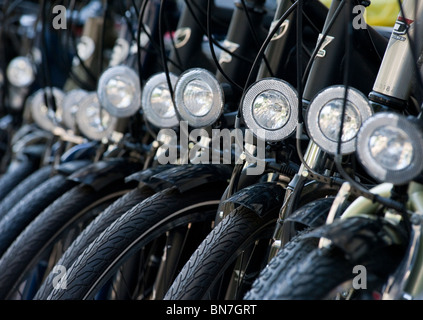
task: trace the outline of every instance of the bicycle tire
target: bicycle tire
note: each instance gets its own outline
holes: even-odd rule
[[[12,243],[39,214],[64,193],[66,192],[76,185],[75,182],[67,180],[67,177],[60,174],[57,174],[40,185],[38,188],[34,189],[16,204],[0,221],[0,256],[3,255]]]
[[[89,224],[70,246],[56,264],[57,265],[63,266],[68,269],[89,244],[95,240],[101,233],[119,217],[127,211],[153,194],[152,190],[147,187],[145,188],[136,188],[121,197],[100,214],[93,222]],[[50,273],[43,282],[36,294],[33,300],[46,300],[53,286],[53,281],[55,277],[55,273]]]
[[[177,277],[164,298],[166,300],[194,300],[207,299],[207,295],[212,291],[214,287],[226,270],[230,268],[240,252],[260,239],[264,239],[269,240],[273,233],[277,217],[277,212],[267,214],[263,219],[252,211],[244,207],[239,207],[233,211],[218,224],[201,244],[191,257]],[[225,299],[240,299],[236,296],[230,296]],[[224,299],[224,294],[220,297],[214,297],[211,299]],[[243,280],[248,277],[244,276]]]
[[[0,186],[1,184],[0,193],[0,200],[4,199],[16,186],[33,172],[36,170],[37,164],[29,159],[23,159],[25,160],[16,161],[12,162],[8,169],[0,178]]]
[[[132,256],[136,254],[141,247],[159,238],[171,229],[197,222],[211,225],[214,221],[219,202],[226,186],[219,183],[198,187],[195,191],[182,194],[174,187],[157,193],[133,208],[119,218],[110,226],[93,242],[86,249],[79,257],[68,271],[66,279],[67,286],[66,290],[54,288],[48,298],[50,300],[77,300],[94,299],[97,293],[115,273],[120,266]],[[187,257],[196,249],[197,243],[187,242],[192,249]]]
[[[52,176],[52,172],[53,168],[50,164],[41,168],[30,175],[16,186],[0,203],[0,220],[20,201],[29,193],[43,183]]]
[[[254,282],[251,288],[244,297],[244,300],[268,300],[269,287],[276,282],[281,282],[280,278],[284,278],[285,272],[291,268],[291,267],[300,263],[315,249],[316,249],[319,241],[315,238],[308,238],[304,239],[304,235],[308,234],[311,229],[307,229],[302,231],[286,244],[266,266]]]
[[[77,185],[58,198],[34,219],[27,227],[16,239],[4,254],[0,262],[0,272],[4,272],[0,276],[0,299],[11,299],[17,288],[29,271],[37,264],[41,254],[50,248],[71,225],[80,219],[84,219],[84,214],[97,205],[96,201],[102,203],[113,200],[108,198],[115,193],[122,195],[135,187],[132,183],[127,185],[122,178],[120,182],[116,181],[112,184],[98,192],[89,186],[85,185]]]

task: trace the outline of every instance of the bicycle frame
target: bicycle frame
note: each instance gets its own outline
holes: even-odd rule
[[[303,95],[303,114],[308,107],[310,102],[321,90],[335,84],[344,83],[339,70],[339,66],[342,65],[345,52],[345,44],[344,39],[346,24],[342,17],[349,16],[348,7],[343,0],[334,0],[331,5],[321,34],[318,41],[315,51],[317,53],[306,79]],[[326,164],[330,157],[317,144],[310,140],[304,154],[304,162],[297,173],[288,186],[286,193],[284,204],[280,211],[280,218],[275,228],[273,250],[270,259],[280,247],[290,239],[292,235],[288,227],[284,227],[283,221],[300,206],[302,197],[307,194],[307,187],[313,190],[315,185],[325,186],[325,196],[338,193],[338,187],[313,181],[309,182],[311,172],[307,169],[329,177],[330,171]],[[353,71],[349,84],[364,93],[369,93],[375,80],[379,65],[374,53],[364,54],[365,50],[371,51],[365,44],[355,58],[360,59],[359,67],[365,65],[362,69]],[[375,31],[368,25],[368,30],[353,30],[354,37],[367,41],[370,33],[376,36]],[[297,128],[297,138],[302,134]],[[375,46],[375,42],[370,45]]]

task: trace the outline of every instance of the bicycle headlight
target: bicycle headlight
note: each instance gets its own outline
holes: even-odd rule
[[[199,68],[196,68],[185,71],[179,78],[175,87],[175,101],[176,109],[182,119],[188,122],[190,126],[197,128],[209,126],[216,122],[220,117],[223,111],[224,103],[224,97],[223,90],[219,82],[213,74],[207,70]]]
[[[16,87],[21,88],[28,87],[34,82],[35,78],[35,70],[33,65],[31,61],[26,57],[20,56],[11,60],[7,68],[6,73],[9,83]]]
[[[271,78],[267,78],[258,81],[251,86],[244,95],[241,102],[244,121],[249,129],[252,130],[257,137],[262,140],[273,142],[284,140],[294,133],[298,122],[298,96],[296,90],[289,84],[283,80]]]
[[[79,104],[83,98],[87,96],[88,92],[84,90],[80,89],[75,89],[66,93],[63,102],[63,123],[67,128],[72,130],[76,130],[76,113],[79,107]]]
[[[52,88],[53,97],[55,98],[56,112],[47,106],[45,98],[45,89],[40,89],[36,91],[33,95],[28,98],[28,102],[30,107],[31,115],[34,121],[38,126],[44,130],[52,132],[57,125],[58,122],[59,124],[62,120],[63,108],[63,102],[65,95],[63,91],[57,88]]]
[[[332,86],[320,92],[310,103],[307,113],[307,126],[310,136],[316,144],[326,152],[333,154],[337,152],[345,93],[345,86]],[[364,121],[372,116],[373,112],[372,108],[367,98],[359,91],[353,88],[348,88],[348,93],[346,105],[342,137],[341,154],[349,154],[355,152],[356,148],[356,137]]]
[[[158,128],[171,128],[176,126],[180,123],[173,103],[165,73],[158,73],[148,79],[144,86],[142,94],[142,107],[146,120],[148,121]],[[171,84],[174,86],[177,80],[177,76],[171,73],[170,74]]]
[[[92,140],[97,140],[99,141],[110,136],[115,128],[116,122],[116,118],[110,115],[105,109],[101,107],[97,94],[98,93],[93,92],[88,94],[80,103],[78,110],[76,113],[76,122],[79,129],[83,135]]]
[[[364,123],[359,133],[357,140],[357,154],[360,161],[372,177],[381,182],[386,182],[398,185],[404,184],[410,181],[420,174],[423,170],[423,133],[420,125],[404,116],[398,114],[383,112],[374,116]]]
[[[101,76],[98,83],[97,91],[100,102],[110,115],[119,118],[124,118],[132,116],[139,110],[141,101],[140,84],[139,77],[134,70],[126,66],[117,66],[107,69]]]

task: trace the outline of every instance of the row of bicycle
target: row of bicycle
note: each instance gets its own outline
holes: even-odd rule
[[[0,215],[0,299],[146,300],[215,299],[421,299],[421,240],[423,200],[423,128],[421,118],[423,84],[420,61],[423,3],[418,1],[391,1],[396,23],[385,28],[364,23],[377,1],[333,0],[330,4],[317,1],[214,0],[48,1],[3,1],[0,40],[4,45],[0,57],[1,140]]]

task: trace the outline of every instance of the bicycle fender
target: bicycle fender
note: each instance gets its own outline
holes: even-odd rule
[[[285,219],[286,222],[292,222],[301,224],[307,226],[305,227],[310,227],[315,228],[324,225],[326,221],[330,208],[327,205],[328,202],[333,203],[334,197],[323,198],[322,201],[312,202],[314,205],[310,205],[306,204],[303,208],[307,205],[309,207],[305,210],[297,210],[293,212],[290,216]]]
[[[134,173],[125,178],[126,183],[134,181],[141,183],[139,184],[147,184],[151,177],[157,174],[170,169],[176,166],[177,165],[165,164],[167,165],[162,165],[155,167],[150,168]]]
[[[265,182],[249,186],[237,192],[231,197],[224,201],[224,203],[228,203],[235,204],[245,207],[256,213],[259,217],[265,217],[269,213],[275,210],[279,210],[283,204],[284,199],[285,189],[279,184],[272,182]]]
[[[189,164],[187,165],[180,165],[151,176],[144,184],[156,191],[160,191],[171,187],[175,187],[182,193],[186,192],[202,185],[215,182],[219,182],[228,183],[232,173],[233,169],[230,165],[216,164],[196,164],[198,165]]]
[[[92,163],[91,161],[87,160],[73,160],[75,161],[70,161],[62,163],[56,166],[55,169],[58,173],[66,176],[70,176],[71,175],[77,171],[82,169],[82,168],[86,167]]]
[[[142,169],[142,164],[137,162],[129,161],[128,159],[120,158],[115,159],[109,159],[93,163],[75,172],[67,178],[75,182],[91,186],[94,190],[99,191],[103,188],[116,181],[124,178]]]
[[[311,237],[324,238],[330,240],[332,245],[344,252],[347,259],[353,262],[360,262],[387,248],[395,245],[401,246],[407,243],[400,230],[393,225],[382,219],[375,219],[363,217],[354,217],[346,219],[337,219],[334,223],[320,227],[310,232],[306,237]]]
[[[85,143],[77,145],[73,147],[62,155],[61,157],[61,161],[62,163],[72,161],[84,159],[93,159],[95,155],[96,151],[96,143],[92,142],[88,142],[90,143]]]

